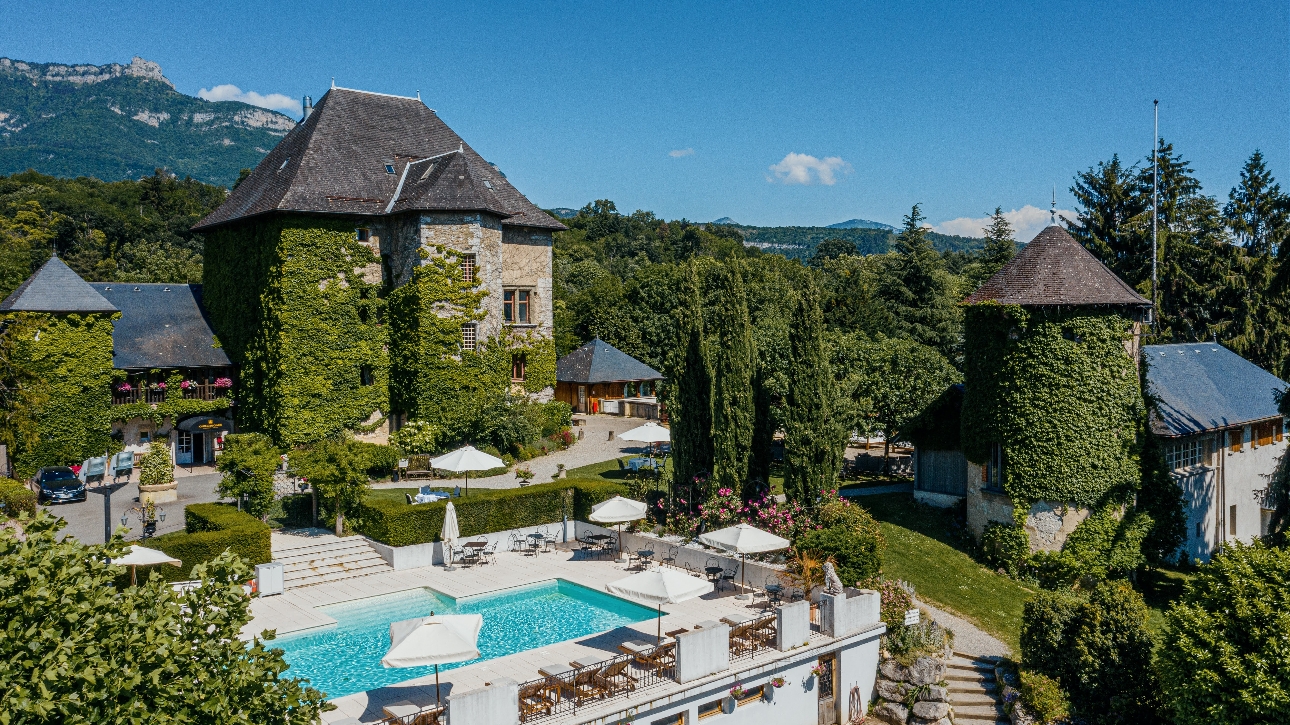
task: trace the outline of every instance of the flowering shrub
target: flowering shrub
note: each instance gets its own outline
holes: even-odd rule
[[[793,541],[804,532],[820,528],[809,511],[796,501],[780,504],[767,494],[758,501],[750,502],[744,509],[744,519],[752,525]]]
[[[226,377],[221,377],[214,380],[213,387],[220,389],[232,388],[232,382],[230,378]]]
[[[898,580],[888,579],[881,576],[876,576],[858,583],[861,588],[875,590],[880,593],[880,617],[890,632],[904,626],[904,613],[913,607],[912,595],[904,588]]]
[[[730,488],[722,488],[717,490],[717,495],[704,504],[698,507],[701,519],[705,522],[707,531],[713,531],[740,523],[745,508],[739,494]]]
[[[181,390],[188,390],[197,387],[198,383],[192,380],[183,380],[180,384]]]

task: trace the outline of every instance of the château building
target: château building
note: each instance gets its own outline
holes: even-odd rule
[[[523,196],[497,167],[485,160],[419,99],[333,88],[230,194],[225,203],[193,228],[206,234],[204,299],[220,343],[240,372],[240,428],[264,431],[285,444],[308,442],[347,428],[378,437],[411,418],[450,423],[490,396],[508,393],[550,399],[555,387],[551,276],[553,232],[566,228]]]

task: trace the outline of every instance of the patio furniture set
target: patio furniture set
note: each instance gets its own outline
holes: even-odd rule
[[[537,672],[543,677],[521,684],[519,692],[521,722],[528,722],[572,711],[590,702],[606,699],[659,683],[674,681],[676,658],[676,636],[691,630],[683,628],[669,632],[664,642],[654,644],[639,640],[630,640],[617,646],[623,655],[599,662],[572,660],[567,665],[553,664],[540,667]],[[749,657],[761,649],[774,648],[776,620],[774,614],[744,619],[723,618],[721,622],[730,626],[729,646],[732,659]],[[717,621],[703,621],[692,626],[696,630],[720,626]]]

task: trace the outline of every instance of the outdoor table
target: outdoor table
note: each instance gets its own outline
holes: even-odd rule
[[[638,471],[642,468],[655,468],[652,459],[644,457],[635,457],[628,460],[627,465],[632,471]]]
[[[423,494],[419,493],[414,496],[414,501],[419,504],[422,503],[431,503],[449,498],[448,493],[439,493]]]
[[[530,540],[529,547],[535,555],[540,551],[543,545],[544,536],[540,533],[535,532],[526,536]]]
[[[482,549],[488,546],[488,541],[472,541],[464,544],[464,547],[469,548],[475,548]]]
[[[655,553],[651,550],[637,550],[636,555],[638,560],[638,564],[643,567],[645,566],[645,562],[651,559]]]
[[[724,568],[720,566],[709,566],[704,569],[707,576],[710,581],[714,581],[719,578],[724,571]]]

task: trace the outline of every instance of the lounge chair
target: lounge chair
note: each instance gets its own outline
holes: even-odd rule
[[[602,668],[592,666],[579,672],[569,685],[575,699],[575,706],[580,706],[586,701],[604,697],[606,690],[596,679]]]
[[[624,658],[614,662],[597,672],[594,679],[602,688],[606,695],[611,696],[620,692],[629,692],[636,689],[638,679],[627,670],[631,660]]]
[[[522,721],[537,713],[543,713],[550,715],[557,702],[551,695],[551,691],[554,686],[549,680],[528,683],[519,690],[519,699],[520,717]]]
[[[675,642],[670,642],[658,646],[648,652],[639,652],[634,655],[635,661],[643,667],[658,670],[672,667],[675,663]]]
[[[757,643],[750,633],[751,631],[758,622],[755,620],[749,620],[732,626],[729,637],[729,650],[736,655],[755,650]]]

